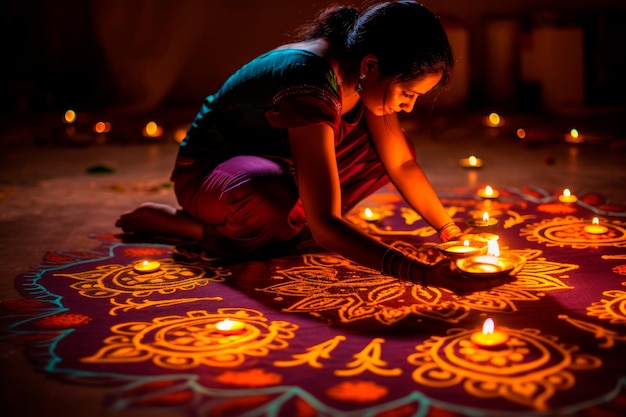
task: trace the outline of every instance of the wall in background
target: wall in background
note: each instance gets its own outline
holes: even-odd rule
[[[69,105],[91,109],[116,108],[138,113],[162,106],[196,105],[206,95],[214,91],[229,74],[252,57],[288,39],[288,34],[298,25],[309,19],[321,8],[334,2],[322,0],[313,3],[307,0],[189,0],[169,1],[147,0],[46,0],[34,1],[6,0],[1,4],[2,49],[5,77],[2,84],[4,114],[20,114],[62,108]],[[626,59],[622,51],[626,41],[626,31],[622,24],[626,15],[626,3],[621,0],[509,0],[483,0],[471,2],[464,0],[424,0],[425,4],[442,17],[459,61],[457,83],[440,102],[447,107],[487,107],[496,104],[527,110],[539,110],[556,106],[618,106],[626,93]]]

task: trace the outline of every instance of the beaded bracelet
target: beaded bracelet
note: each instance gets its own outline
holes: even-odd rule
[[[416,283],[413,279],[413,275],[412,271],[415,266],[419,264],[422,269],[420,277],[420,284],[427,288],[427,284],[425,278],[426,272],[430,264],[427,263],[410,254],[406,254],[395,248],[389,247],[384,254],[381,265],[381,274],[395,277],[396,278],[407,280]]]

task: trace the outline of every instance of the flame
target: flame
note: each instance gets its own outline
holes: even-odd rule
[[[463,245],[466,246],[470,246],[470,244],[469,240],[464,240]]]
[[[471,166],[476,166],[477,164],[477,159],[476,157],[472,155],[473,156],[469,156],[468,161]]]
[[[71,110],[67,110],[64,115],[64,121],[67,123],[73,123],[76,119],[76,115],[75,111],[70,109]]]
[[[494,321],[490,318],[487,318],[484,323],[482,328],[482,332],[484,335],[493,334],[495,327]]]
[[[100,121],[95,123],[93,127],[93,131],[97,133],[105,133],[110,131],[111,129],[111,123],[109,122],[104,122]]]
[[[483,218],[482,216],[483,221],[489,221],[489,215],[487,211],[486,210],[483,214]]]
[[[160,137],[163,133],[163,128],[153,121],[149,121],[145,126],[143,132],[145,136],[150,137]]]
[[[369,208],[365,208],[364,213],[364,214],[367,218],[371,218],[373,217],[373,213],[371,209]]]
[[[521,128],[517,130],[517,134],[518,138],[523,139],[526,137],[526,131],[523,129]]]
[[[571,191],[570,190],[566,188],[566,189],[563,190],[563,196],[569,197],[571,195]]]
[[[149,261],[145,260],[142,262],[143,267],[144,265],[146,268],[149,264]]]
[[[487,195],[491,195],[493,194],[493,190],[491,186],[487,185],[484,190],[485,194]]]
[[[230,320],[231,319],[226,318],[216,324],[216,328],[219,330],[226,331],[231,330],[235,324],[235,322]]]
[[[490,113],[488,117],[489,123],[494,126],[496,126],[500,125],[501,121],[501,119],[499,115],[497,113],[493,112],[494,113]]]
[[[498,257],[500,256],[500,252],[499,248],[498,241],[494,239],[490,239],[492,240],[488,240],[488,248],[487,255],[491,256]]]
[[[577,129],[573,128],[570,130],[570,134],[572,138],[577,139],[579,138],[579,133]]]
[[[592,224],[595,225],[599,225],[599,219],[596,217],[594,217],[592,221]]]

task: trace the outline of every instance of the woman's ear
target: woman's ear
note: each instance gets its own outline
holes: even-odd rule
[[[360,74],[365,74],[367,78],[367,76],[371,74],[374,75],[378,75],[378,61],[376,57],[372,54],[368,54],[362,59],[360,69]]]

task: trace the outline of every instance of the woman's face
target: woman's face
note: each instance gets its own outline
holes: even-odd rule
[[[379,76],[363,82],[363,89],[360,94],[364,106],[374,114],[378,116],[382,116],[404,111],[408,113],[412,111],[418,97],[427,93],[438,84],[442,77],[442,74],[429,74],[416,80],[404,82],[397,81],[390,79],[385,79]]]

